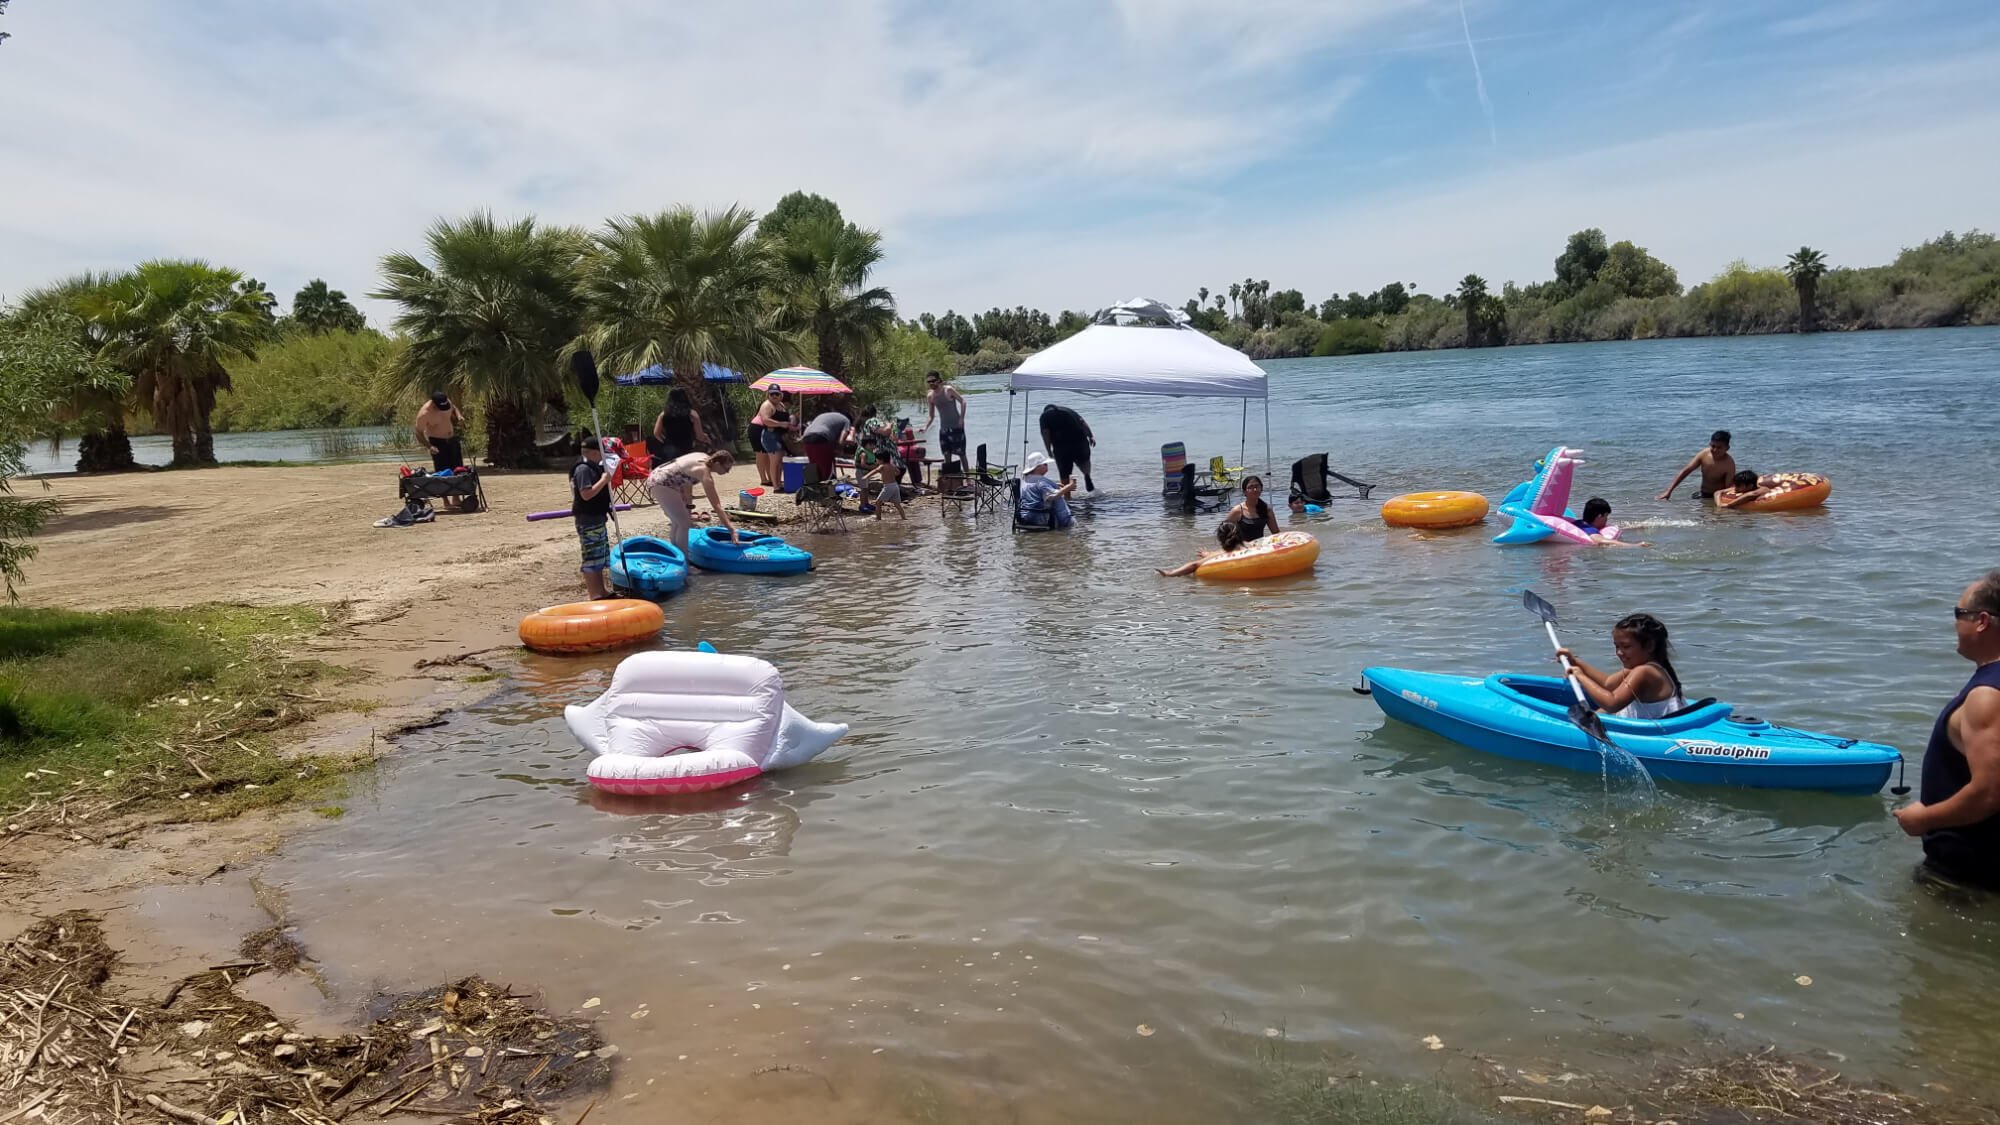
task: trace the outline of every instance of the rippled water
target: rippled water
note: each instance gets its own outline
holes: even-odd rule
[[[1192,557],[1213,525],[1165,513],[1152,491],[1160,441],[1180,437],[1198,457],[1235,444],[1239,412],[1225,403],[1079,399],[1099,434],[1099,499],[1073,534],[1018,536],[913,504],[911,517],[812,540],[821,568],[804,581],[702,576],[669,607],[669,635],[775,661],[800,711],[856,728],[826,759],[727,795],[667,804],[605,800],[581,784],[586,756],[562,727],[560,706],[600,692],[614,662],[525,658],[517,683],[490,703],[409,739],[335,823],[295,841],[269,869],[344,994],[475,970],[545,988],[559,1007],[602,995],[608,1033],[628,1058],[611,1120],[657,1120],[700,1106],[731,1120],[1220,1120],[1239,1113],[1267,1033],[1401,1075],[1433,1071],[1423,1036],[1514,1064],[1642,1070],[1658,1051],[1719,1042],[1838,1054],[1860,1076],[2000,1090],[2000,1035],[1982,1002],[2000,978],[2000,912],[1942,901],[1907,878],[1919,851],[1887,815],[1893,799],[1672,788],[1644,803],[1596,779],[1483,756],[1384,718],[1349,688],[1367,663],[1472,671],[1548,668],[1546,640],[1517,603],[1528,585],[1560,607],[1568,642],[1609,662],[1608,622],[1643,609],[1670,623],[1688,688],[1794,724],[1897,744],[1916,762],[1932,715],[1970,671],[1952,652],[1951,599],[1995,558],[1991,395],[2000,331],[1962,331],[1559,347],[1271,364],[1279,460],[1319,450],[1381,492],[1464,486],[1498,497],[1558,440],[1587,449],[1578,495],[1603,494],[1652,550],[1496,549],[1485,530],[1430,534],[1388,530],[1354,500],[1310,524],[1326,545],[1315,574],[1238,588],[1156,578],[1149,568]],[[1837,486],[1824,512],[1750,517],[1651,498],[1718,425],[1733,429],[1743,466],[1826,472]],[[973,396],[974,439],[1000,444],[1002,394]]]

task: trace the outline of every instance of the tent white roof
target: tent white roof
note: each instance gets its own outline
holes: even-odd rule
[[[1010,377],[1009,390],[1047,389],[1076,392],[1264,399],[1267,395],[1266,374],[1242,353],[1215,340],[1186,324],[1186,315],[1152,301],[1136,300],[1121,303],[1099,314],[1097,324],[1027,358]]]

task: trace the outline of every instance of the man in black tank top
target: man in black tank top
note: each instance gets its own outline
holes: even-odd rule
[[[1958,653],[1977,665],[1973,675],[1937,718],[1923,761],[1919,802],[1895,811],[1904,832],[1923,837],[1924,868],[1954,882],[2000,890],[2000,570],[1994,570],[1965,589],[1953,610]]]

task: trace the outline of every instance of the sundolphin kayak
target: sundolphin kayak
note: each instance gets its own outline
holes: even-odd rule
[[[1632,720],[1602,715],[1605,730],[1616,745],[1636,757],[1654,778],[1685,783],[1857,793],[1878,791],[1902,757],[1895,747],[1776,726],[1761,719],[1733,716],[1731,705],[1710,699],[1660,720]],[[1567,682],[1558,677],[1506,674],[1478,678],[1373,666],[1364,670],[1371,697],[1387,716],[1423,728],[1470,747],[1498,755],[1594,773],[1602,768],[1600,752],[1590,738],[1567,718],[1567,708],[1574,700]]]
[[[812,553],[789,544],[778,536],[745,531],[740,533],[740,544],[732,544],[728,530],[718,526],[695,528],[690,538],[687,556],[692,563],[706,570],[748,574],[771,574],[780,575],[804,573],[813,567]]]
[[[612,550],[609,571],[611,584],[616,589],[656,600],[686,588],[687,562],[681,551],[670,542],[652,536],[635,536],[619,542]]]

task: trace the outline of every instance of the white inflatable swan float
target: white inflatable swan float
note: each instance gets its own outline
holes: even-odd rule
[[[850,730],[846,724],[813,723],[787,705],[782,677],[774,666],[756,657],[720,654],[712,651],[640,652],[619,663],[608,689],[592,703],[565,707],[567,725],[580,742],[597,755],[587,768],[590,783],[609,792],[637,795],[692,793],[721,788],[813,759]]]

